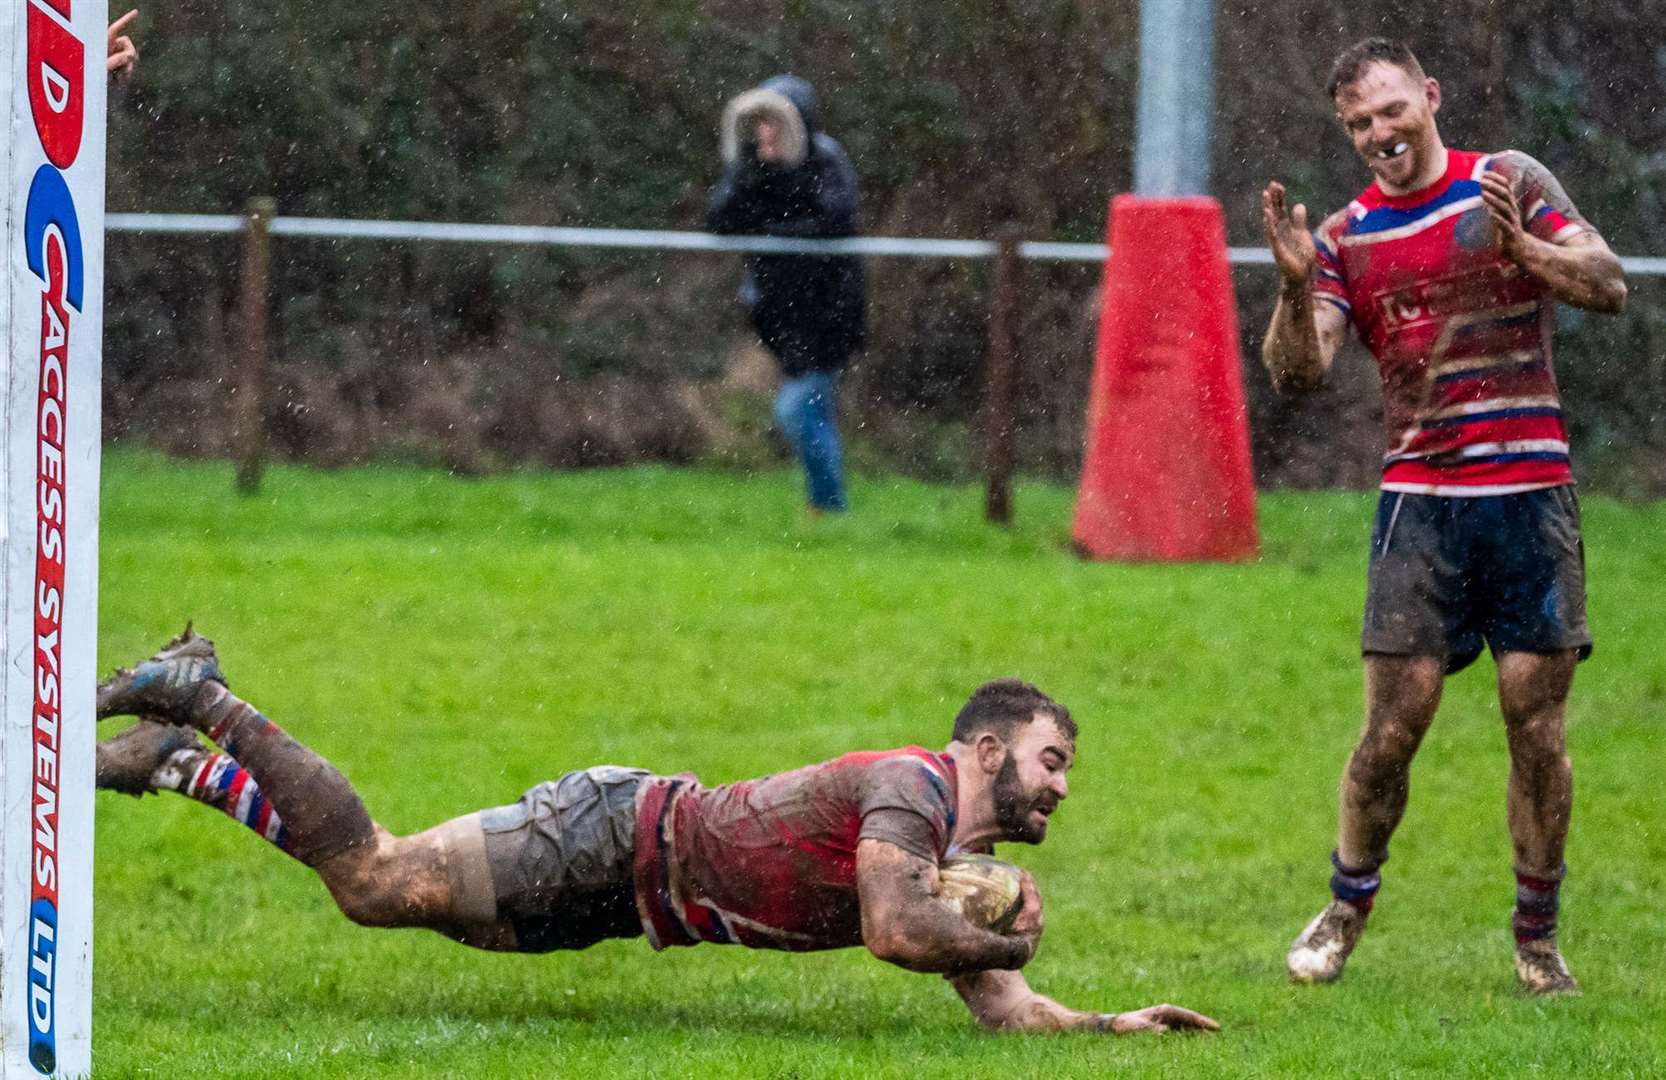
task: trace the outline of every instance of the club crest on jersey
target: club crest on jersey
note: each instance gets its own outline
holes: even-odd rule
[[[1513,287],[1517,273],[1501,273],[1494,266],[1482,266],[1380,292],[1373,296],[1373,302],[1385,327],[1394,332],[1476,310],[1500,309],[1520,301]]]
[[[1490,216],[1484,207],[1475,207],[1464,212],[1459,218],[1454,227],[1454,235],[1457,245],[1465,251],[1482,251],[1494,245],[1495,238]]]

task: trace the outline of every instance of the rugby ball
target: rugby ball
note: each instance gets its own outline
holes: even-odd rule
[[[1024,905],[1020,885],[1022,872],[1020,868],[989,855],[963,854],[945,860],[940,864],[938,895],[958,911],[966,920],[979,927],[1000,933],[1009,933]]]

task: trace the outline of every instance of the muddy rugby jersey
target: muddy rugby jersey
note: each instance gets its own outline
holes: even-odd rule
[[[705,788],[690,777],[656,777],[646,781],[638,794],[634,867],[637,905],[647,936],[655,948],[711,942],[800,951],[848,947],[862,944],[860,908],[856,882],[856,848],[862,838],[880,839],[936,863],[946,854],[955,822],[957,783],[954,761],[947,755],[912,747],[892,751],[851,753],[821,764],[715,788]]]
[[[1559,243],[1590,228],[1550,172],[1529,156],[1511,150],[1492,155],[1452,150],[1445,175],[1422,190],[1398,196],[1384,194],[1375,182],[1342,210],[1328,217],[1315,233],[1318,265],[1312,295],[1343,310],[1378,361],[1388,435],[1382,486],[1385,490],[1442,495],[1505,494],[1571,483],[1569,448],[1550,356],[1554,298],[1547,286],[1500,253],[1482,199],[1480,177],[1490,169],[1511,178],[1525,228],[1539,239]]]

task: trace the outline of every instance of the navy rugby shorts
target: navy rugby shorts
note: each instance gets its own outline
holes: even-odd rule
[[[1484,643],[1495,653],[1514,651],[1546,653],[1577,649],[1581,660],[1590,655],[1592,642],[1587,624],[1583,550],[1578,503],[1571,485],[1505,495],[1454,497],[1382,491],[1372,534],[1362,641],[1363,653],[1444,656],[1448,673],[1459,671],[1478,658]]]

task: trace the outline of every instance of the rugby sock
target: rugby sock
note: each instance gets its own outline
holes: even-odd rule
[[[345,777],[322,756],[303,745],[218,683],[205,683],[191,704],[192,722],[258,781],[259,788],[280,815],[289,840],[291,854],[308,866],[316,867],[343,852],[374,839],[374,825],[364,805]]]
[[[294,855],[288,831],[253,777],[230,755],[211,752],[199,746],[174,751],[152,775],[151,782],[155,788],[175,791],[187,797],[216,808],[243,824],[286,853]]]
[[[1344,866],[1337,851],[1333,851],[1331,858],[1334,871],[1330,884],[1333,895],[1336,899],[1354,905],[1362,914],[1369,914],[1380,886],[1380,864],[1374,867],[1357,869]]]
[[[1559,907],[1559,888],[1566,871],[1564,866],[1557,877],[1548,879],[1527,875],[1518,870],[1515,874],[1517,885],[1512,927],[1518,945],[1531,941],[1554,937],[1556,933]]]

